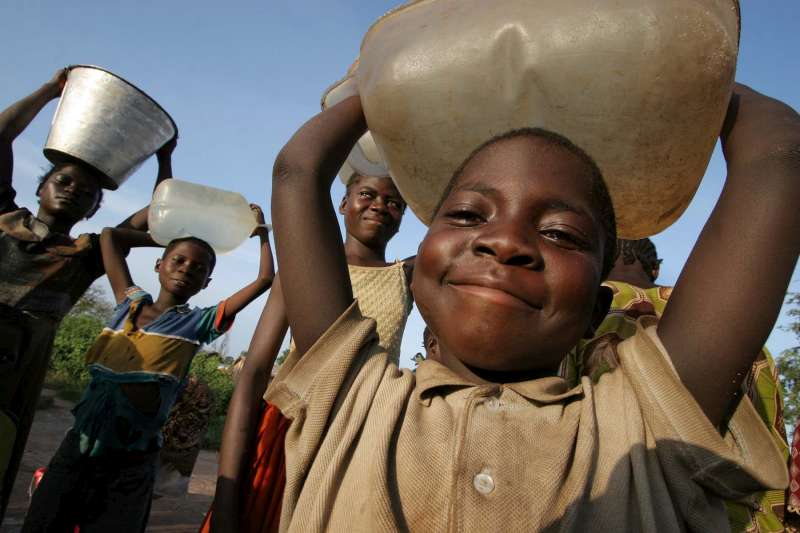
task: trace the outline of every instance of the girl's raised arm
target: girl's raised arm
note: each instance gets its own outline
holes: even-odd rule
[[[131,229],[106,227],[101,233],[100,243],[103,262],[117,305],[125,299],[125,291],[134,284],[127,264],[126,257],[132,247],[158,247],[159,245],[153,241],[149,234],[145,231]]]
[[[249,205],[255,215],[259,225],[250,237],[258,236],[260,243],[260,258],[259,271],[255,280],[235,293],[226,300],[223,316],[224,320],[231,320],[243,309],[272,286],[275,273],[271,249],[269,241],[268,231],[264,225],[265,221],[263,212],[260,207],[254,204]]]
[[[276,160],[273,173],[272,216],[275,232],[276,250],[288,320],[298,352],[305,353],[345,310],[352,303],[353,298],[344,250],[336,214],[330,198],[330,188],[333,180],[350,151],[367,127],[359,98],[355,95],[322,112],[303,125],[281,151]]]
[[[789,106],[737,84],[721,138],[728,174],[722,193],[680,276],[658,327],[659,336],[670,355],[677,372],[713,424],[719,425],[738,399],[741,382],[775,323],[800,251],[800,116]]]
[[[238,500],[248,463],[253,456],[261,403],[268,384],[268,379],[288,328],[281,288],[280,276],[276,275],[267,303],[262,313],[247,352],[247,358],[239,376],[227,413],[221,448],[218,476],[212,516],[212,531],[217,532],[229,531],[234,532],[239,530],[239,504]]]
[[[67,69],[58,69],[52,79],[31,94],[15,103],[0,113],[0,187],[3,191],[11,189],[11,181],[13,173],[13,158],[12,143],[24,130],[47,103],[60,96],[67,79]]]

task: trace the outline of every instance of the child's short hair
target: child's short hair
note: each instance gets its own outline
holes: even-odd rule
[[[632,264],[638,260],[641,264],[646,274],[654,283],[655,279],[654,273],[659,267],[662,262],[658,257],[657,250],[653,242],[648,238],[634,240],[619,239],[617,242],[617,257],[622,257],[623,262],[626,266]]]
[[[589,170],[592,200],[598,211],[600,223],[605,235],[602,275],[602,279],[606,278],[613,266],[617,256],[616,247],[617,239],[615,215],[611,198],[601,172],[595,161],[582,149],[563,136],[554,132],[540,128],[526,128],[511,130],[493,137],[476,148],[470,154],[460,165],[451,178],[434,211],[434,216],[438,213],[444,201],[449,195],[455,183],[468,165],[477,155],[485,149],[499,142],[522,137],[529,137],[543,139],[552,144],[563,148],[579,158]]]
[[[56,166],[51,164],[49,168],[38,178],[38,183],[37,188],[35,192],[37,196],[38,196],[44,184],[50,176],[52,176],[56,169]],[[100,208],[103,200],[103,188],[98,186],[98,198],[97,202],[93,208],[87,213],[85,218],[88,219],[92,217]]]
[[[430,342],[431,342],[432,338],[432,333],[429,327],[426,325],[423,332],[423,347],[427,350]]]
[[[345,185],[347,193],[348,192],[349,192],[351,187],[356,184],[361,176],[357,173],[358,172],[353,171],[348,178]]]
[[[354,170],[350,175],[345,184],[346,190],[345,194],[349,194],[351,187],[358,183],[358,182],[364,175],[360,174]],[[407,206],[405,201],[401,196],[400,198],[403,202],[403,210],[404,212]],[[382,179],[391,179],[391,177],[387,176],[385,177],[379,177]],[[393,185],[394,183],[393,179],[392,181]],[[399,195],[399,189],[398,192]]]
[[[187,237],[182,237],[171,240],[166,246],[162,255],[162,259],[173,249],[179,244],[185,242],[191,242],[203,248],[208,252],[210,259],[209,274],[213,271],[216,261],[216,254],[212,246],[205,241],[196,237],[191,236]]]

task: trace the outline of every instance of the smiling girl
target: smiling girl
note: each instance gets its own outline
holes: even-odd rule
[[[280,473],[283,466],[283,440],[288,423],[271,405],[263,406],[263,398],[274,363],[288,327],[285,304],[278,276],[249,348],[247,357],[229,408],[220,455],[219,476],[213,511],[201,530],[248,532],[276,527],[283,483]],[[360,299],[364,313],[376,320],[378,341],[396,364],[399,359],[400,345],[406,321],[413,304],[408,284],[412,274],[414,257],[392,263],[385,261],[386,246],[399,229],[406,206],[391,178],[353,174],[348,180],[345,194],[339,205],[339,213],[343,216],[346,233],[344,248],[348,271],[348,285]],[[281,366],[288,371],[296,359],[291,354]]]

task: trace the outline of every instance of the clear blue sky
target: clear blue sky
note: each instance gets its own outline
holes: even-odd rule
[[[320,95],[328,85],[340,77],[357,54],[361,38],[372,21],[396,4],[382,0],[335,1],[301,0],[242,1],[232,4],[195,0],[119,2],[86,1],[78,3],[30,0],[0,3],[0,37],[7,52],[0,59],[4,82],[0,86],[0,107],[8,105],[50,78],[56,68],[73,63],[96,64],[118,73],[149,93],[170,112],[180,128],[180,142],[173,158],[176,177],[238,191],[269,209],[271,165],[277,152],[299,125],[318,111]],[[800,49],[800,3],[796,0],[742,1],[743,25],[738,80],[800,108],[800,64],[797,54]],[[696,197],[681,221],[654,238],[664,262],[660,283],[673,284],[720,190],[724,175],[724,163],[717,152]],[[45,163],[41,152],[55,105],[50,105],[15,144],[16,166],[15,180],[23,205],[35,206],[34,181]],[[147,202],[156,166],[151,160],[117,192],[109,193],[103,210],[91,221],[81,224],[78,231],[95,231],[118,220]],[[249,241],[242,249],[220,258],[211,287],[193,301],[199,305],[211,305],[235,290],[257,272],[257,243]],[[413,255],[425,229],[410,213],[389,249],[390,259]],[[230,338],[229,353],[237,354],[246,348],[263,305],[264,297],[239,316]],[[131,258],[135,280],[149,290],[158,289],[152,267],[156,252],[138,250]],[[402,359],[406,364],[420,347],[423,324],[415,310],[405,334]],[[776,353],[797,342],[788,334],[776,331],[767,344]],[[800,291],[800,273],[796,272],[791,289]],[[338,200],[344,190],[337,184],[331,194]]]

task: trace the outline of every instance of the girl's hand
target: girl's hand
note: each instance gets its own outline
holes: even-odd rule
[[[59,97],[62,93],[64,88],[67,81],[69,70],[68,68],[59,68],[55,73],[51,79],[46,84],[52,91],[53,98]]]
[[[158,160],[170,159],[177,145],[178,135],[176,134],[173,138],[166,142],[156,153]]]
[[[251,234],[251,238],[252,237],[259,235],[267,236],[268,230],[265,226],[265,217],[263,211],[259,205],[255,204],[250,204],[250,207],[256,220],[258,225]]]

